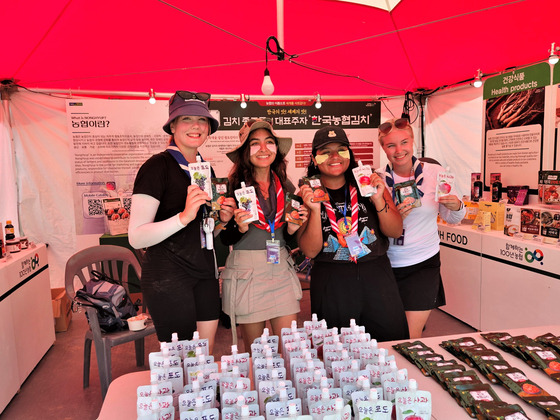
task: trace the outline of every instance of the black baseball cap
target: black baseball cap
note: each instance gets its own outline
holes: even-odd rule
[[[315,151],[320,148],[330,143],[339,143],[351,147],[347,136],[345,132],[341,127],[333,126],[325,126],[320,129],[315,133],[314,138],[312,144],[312,150]]]

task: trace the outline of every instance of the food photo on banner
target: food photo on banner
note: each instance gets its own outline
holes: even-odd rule
[[[80,234],[117,234],[126,233],[126,222],[130,214],[130,197],[135,176],[142,163],[152,155],[165,149],[170,137],[162,130],[160,121],[165,120],[168,110],[168,101],[159,101],[153,106],[142,101],[128,100],[116,101],[95,99],[67,100],[67,125],[72,144],[71,161],[72,166],[76,232]],[[378,126],[380,122],[380,103],[376,101],[322,101],[322,108],[316,108],[314,100],[286,100],[282,101],[250,101],[244,109],[235,101],[210,101],[209,107],[212,114],[221,123],[218,131],[211,135],[200,149],[200,153],[206,161],[210,162],[218,178],[227,177],[232,165],[225,153],[239,144],[239,130],[248,119],[255,118],[267,118],[277,132],[293,139],[293,145],[288,154],[288,176],[296,186],[309,164],[313,135],[321,126],[331,125],[340,126],[346,130],[357,160],[375,168],[379,168],[379,145],[376,139]]]

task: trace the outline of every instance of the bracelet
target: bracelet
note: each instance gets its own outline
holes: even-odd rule
[[[384,207],[380,210],[377,210],[376,208],[376,212],[379,213],[383,212],[385,209],[385,212],[387,212],[388,206],[388,204],[386,200],[385,201],[384,199],[385,203]]]
[[[460,202],[460,206],[458,210],[455,211],[459,211],[463,209],[464,208],[464,204],[461,200]]]

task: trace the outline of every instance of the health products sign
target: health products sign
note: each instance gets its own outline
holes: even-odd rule
[[[550,67],[548,63],[542,63],[513,71],[485,80],[483,96],[485,100],[484,173],[485,186],[490,184],[490,173],[500,173],[503,185],[529,185],[531,189],[536,190],[538,183],[538,172],[542,166],[543,125],[545,110],[545,86],[550,85]]]

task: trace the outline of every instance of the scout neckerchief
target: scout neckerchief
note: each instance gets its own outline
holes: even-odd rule
[[[416,184],[418,186],[422,185],[423,181],[423,170],[422,163],[413,155],[412,160],[413,167],[411,172],[413,172]],[[395,183],[393,175],[393,171],[391,165],[387,164],[384,175],[385,175],[385,179],[387,186],[391,189],[392,193],[393,201],[395,200],[395,192],[393,187]],[[418,192],[421,197],[425,194],[418,188]]]
[[[177,146],[173,139],[172,139],[170,143],[166,149],[172,156],[176,160],[179,165],[184,171],[189,179],[190,181],[190,174],[188,170],[188,165],[189,163],[183,155]],[[213,170],[211,167],[212,177],[216,177]],[[201,157],[201,161],[204,162],[205,160]],[[198,152],[197,154],[199,157],[200,155]]]
[[[257,198],[257,207],[259,218],[259,222],[255,223],[255,227],[269,232],[274,233],[274,229],[279,227],[283,224],[282,219],[284,211],[285,199],[281,183],[278,176],[273,172],[271,172],[275,187],[276,195],[276,215],[274,221],[267,221]]]
[[[332,205],[330,201],[323,202],[333,231],[339,238],[340,243],[340,235],[343,236],[348,233],[357,233],[358,229],[358,198],[357,189],[351,185],[349,186],[351,206],[351,225],[349,225],[346,215],[347,209],[347,202],[348,188],[346,189],[346,193],[344,207],[342,211],[338,210],[343,214],[343,222],[345,231],[341,232],[340,228],[336,220],[336,216]]]

